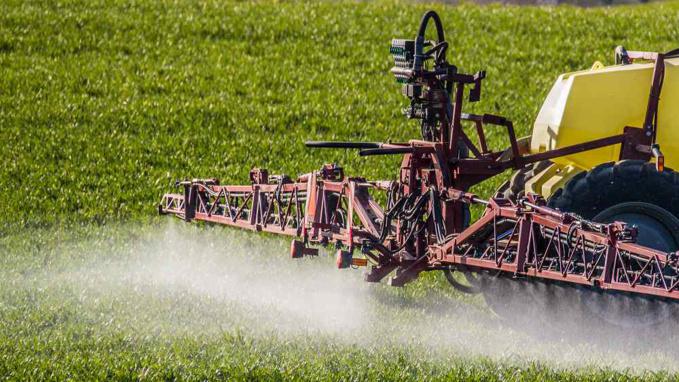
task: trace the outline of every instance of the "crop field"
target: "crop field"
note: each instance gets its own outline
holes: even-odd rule
[[[679,46],[679,2],[605,8],[487,6],[387,1],[363,2],[333,1],[25,1],[0,1],[0,378],[10,380],[254,380],[424,380],[675,380],[679,329],[664,342],[629,345],[621,333],[585,342],[563,333],[547,335],[537,328],[518,329],[492,315],[481,298],[462,296],[450,288],[440,274],[429,274],[403,289],[361,283],[360,270],[336,271],[329,256],[295,262],[287,259],[289,240],[157,217],[156,203],[178,178],[217,177],[224,182],[246,182],[249,169],[257,164],[275,173],[300,174],[334,161],[344,166],[346,174],[389,180],[396,174],[399,158],[360,158],[354,151],[305,150],[304,140],[402,141],[419,135],[418,127],[400,115],[406,101],[390,73],[390,38],[414,36],[421,14],[430,7],[440,12],[451,45],[449,59],[464,71],[488,70],[481,101],[468,109],[506,115],[525,136],[548,90],[559,73],[586,68],[597,60],[610,65],[616,44],[639,50],[667,51]],[[477,186],[476,192],[488,197],[509,174]],[[489,138],[496,148],[508,145],[499,130]]]

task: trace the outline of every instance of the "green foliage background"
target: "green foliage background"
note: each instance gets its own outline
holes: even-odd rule
[[[385,1],[358,2],[86,1],[33,2],[8,0],[0,4],[0,192],[0,233],[61,222],[101,222],[150,216],[160,195],[177,179],[188,177],[216,177],[229,182],[246,180],[249,167],[258,165],[294,175],[313,169],[328,161],[340,162],[349,173],[374,178],[393,178],[398,159],[360,159],[355,152],[306,150],[302,142],[307,139],[403,140],[418,136],[418,128],[399,115],[405,101],[390,74],[389,39],[414,35],[421,13],[432,7],[441,13],[451,44],[450,59],[464,71],[489,70],[482,101],[472,108],[511,117],[522,134],[527,134],[544,96],[559,73],[588,67],[595,59],[611,63],[613,48],[620,43],[630,48],[662,51],[674,48],[679,40],[679,8],[676,4],[587,9],[566,7],[458,6]],[[507,144],[499,133],[491,137],[499,148]]]
[[[666,51],[679,46],[679,3],[667,3],[609,8],[539,7],[448,5],[398,1],[355,2],[189,1],[34,1],[6,0],[0,3],[0,246],[4,256],[13,247],[34,255],[55,237],[30,242],[41,229],[148,220],[156,213],[155,205],[176,179],[191,177],[218,177],[224,182],[243,182],[254,164],[292,175],[312,170],[329,161],[341,163],[348,174],[387,179],[395,176],[399,158],[359,158],[354,151],[305,150],[305,139],[399,141],[417,137],[419,128],[399,115],[405,101],[390,73],[389,41],[392,37],[412,37],[423,12],[431,7],[441,13],[451,45],[449,59],[464,71],[488,70],[482,101],[469,109],[502,114],[513,120],[521,135],[526,135],[545,95],[559,73],[585,68],[597,60],[611,64],[615,45],[641,50]],[[216,359],[202,358],[194,366],[179,367],[194,351],[222,349],[233,377],[364,379],[382,375],[396,379],[440,375],[451,379],[580,378],[584,376],[537,367],[522,369],[482,361],[474,365],[409,363],[401,353],[369,354],[332,345],[288,344],[258,358],[257,341],[231,333],[218,340],[190,339],[174,344],[151,342],[132,349],[126,339],[107,337],[105,345],[81,339],[84,354],[71,348],[66,354],[75,358],[76,376],[133,378],[137,358],[150,357],[159,363],[156,378],[219,378],[210,367]],[[42,310],[36,311],[23,307],[29,316],[6,316],[0,349],[8,357],[17,338],[30,358],[30,342],[42,343],[30,323],[40,323]],[[5,256],[2,266],[29,269],[36,264]],[[592,370],[587,379],[626,379],[621,375]],[[380,368],[359,368],[366,355],[379,357]],[[60,379],[70,372],[50,374],[44,364],[32,375]],[[486,195],[505,178],[500,177],[483,184],[477,191]],[[506,140],[501,133],[489,134],[495,148],[505,147]],[[7,307],[31,300],[25,295],[4,298]],[[112,353],[99,359],[77,357],[104,349]],[[19,361],[6,359],[0,372],[7,374]],[[67,348],[74,340],[66,334],[56,344]],[[22,323],[26,324],[19,337],[7,335]],[[278,363],[289,366],[288,372],[262,365]],[[78,333],[81,322],[68,327]]]

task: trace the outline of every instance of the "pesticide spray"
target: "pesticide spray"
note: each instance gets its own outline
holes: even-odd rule
[[[410,347],[424,358],[467,358],[484,357],[501,362],[520,363],[538,362],[557,368],[602,367],[640,371],[665,369],[677,364],[677,356],[672,350],[679,342],[675,336],[630,345],[625,332],[607,332],[603,338],[581,338],[582,328],[593,323],[562,315],[558,336],[534,335],[550,331],[544,322],[536,320],[519,328],[494,316],[481,298],[462,297],[446,286],[441,274],[441,288],[417,288],[418,282],[401,289],[361,282],[361,271],[352,269],[337,271],[328,265],[333,261],[329,254],[292,261],[285,256],[287,240],[223,229],[164,222],[139,234],[110,227],[98,228],[94,239],[73,243],[63,243],[46,258],[3,275],[6,286],[35,295],[36,304],[76,305],[79,317],[70,319],[89,320],[113,332],[148,333],[154,336],[217,336],[226,332],[240,331],[254,337],[275,337],[287,341],[330,341],[343,345],[369,348]],[[530,311],[516,302],[516,312]]]

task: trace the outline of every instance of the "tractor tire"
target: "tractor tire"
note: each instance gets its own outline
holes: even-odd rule
[[[576,213],[586,219],[603,222],[624,221],[632,215],[638,219],[626,222],[639,225],[640,230],[639,243],[663,251],[676,251],[679,247],[679,184],[679,174],[667,168],[662,172],[657,171],[654,164],[637,160],[626,160],[615,163],[606,163],[595,167],[589,171],[579,173],[566,183],[565,187],[556,191],[548,200],[548,206],[566,212]],[[645,233],[642,229],[646,226],[646,235],[661,232],[666,237],[642,237]]]
[[[639,244],[670,252],[679,248],[679,174],[667,168],[662,172],[657,171],[654,164],[642,161],[627,160],[616,163],[606,163],[576,175],[548,199],[548,206],[562,211],[574,213],[588,219],[601,222],[624,221],[631,216],[632,224],[640,223]],[[658,326],[671,314],[678,312],[677,305],[648,299],[641,296],[621,296],[578,286],[560,287],[549,283],[537,288],[538,283],[520,292],[500,283],[493,285],[487,281],[481,289],[488,306],[501,317],[516,322],[517,312],[511,309],[511,305],[528,307],[532,306],[544,309],[545,318],[541,322],[558,322],[558,317],[565,315],[588,319],[594,316],[599,318],[601,325],[596,325],[598,334],[604,326],[612,330],[629,329],[658,331]],[[546,168],[549,162],[541,162],[516,172],[508,182],[498,191],[498,195],[514,201],[524,193],[526,181]],[[543,294],[555,294],[559,289],[562,302],[545,310]],[[629,306],[645,306],[642,313],[630,314]],[[528,316],[534,315],[535,308],[524,309]]]
[[[502,185],[497,191],[496,195],[515,202],[517,199],[525,194],[525,186],[526,182],[544,170],[553,163],[549,161],[543,161],[534,163],[516,171],[509,180]]]
[[[536,297],[533,289],[538,283],[515,281],[500,275],[492,276],[488,274],[475,274],[467,279],[474,282],[470,282],[475,288],[481,292],[487,305],[501,320],[523,328],[528,328],[528,322],[537,320],[544,323],[550,319],[544,316],[550,311],[544,305],[544,300]],[[551,161],[541,161],[526,166],[518,170],[496,191],[495,196],[515,202],[525,194],[525,185],[527,181],[541,172],[551,165]]]
[[[590,220],[606,223],[621,221],[638,226],[639,230],[637,240],[639,244],[663,251],[669,252],[679,250],[679,174],[667,168],[662,172],[658,172],[653,163],[636,160],[625,160],[615,163],[607,163],[599,165],[588,171],[577,174],[549,198],[547,206],[566,212],[571,212]],[[588,316],[598,316],[603,324],[617,329],[657,331],[660,325],[677,312],[677,304],[664,302],[645,297],[595,291],[588,288],[577,287],[582,308]]]
[[[644,202],[664,208],[675,216],[679,216],[679,175],[667,167],[663,172],[658,172],[653,163],[636,160],[626,160],[615,163],[607,163],[596,166],[592,170],[580,173],[567,182],[564,188],[557,190],[549,199],[549,206],[565,211],[574,212],[587,219],[591,219],[608,207],[625,202]]]

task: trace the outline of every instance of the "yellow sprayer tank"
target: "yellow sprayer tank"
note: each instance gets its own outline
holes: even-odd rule
[[[652,79],[653,63],[636,64],[601,67],[595,65],[593,69],[564,74],[559,77],[549,93],[536,119],[531,139],[531,152],[536,153],[615,135],[621,134],[625,126],[642,127],[646,111]],[[666,158],[665,162],[668,167],[679,167],[679,58],[665,60],[666,69],[659,107],[657,140]],[[619,160],[620,144],[562,157],[554,158],[553,162],[564,165],[574,165],[583,169],[590,169],[598,164]]]

